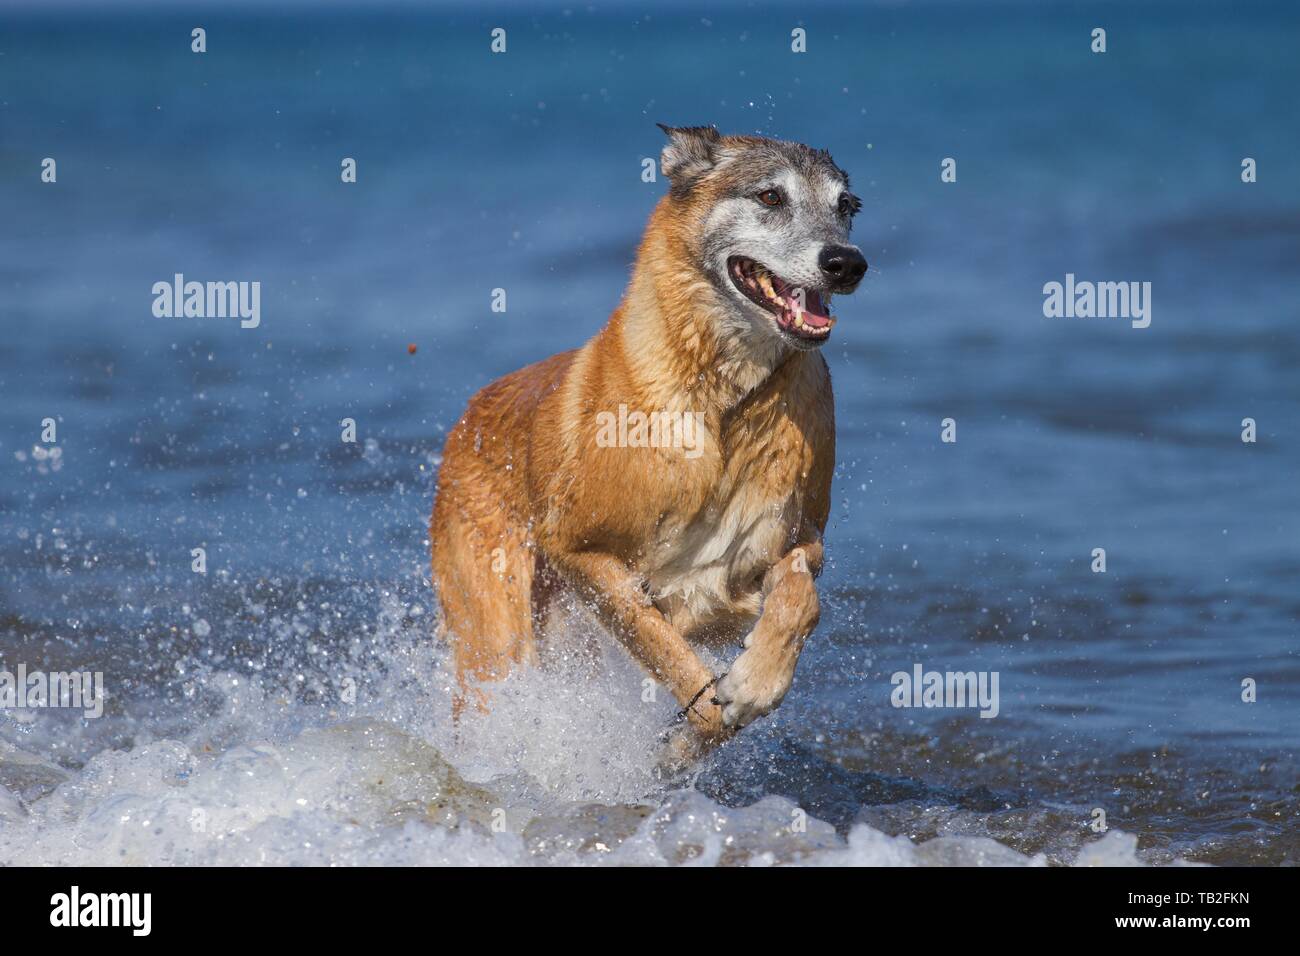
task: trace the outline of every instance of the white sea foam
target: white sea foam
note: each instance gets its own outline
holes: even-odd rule
[[[22,746],[0,745],[0,864],[293,864],[854,865],[1045,865],[1044,856],[1027,857],[985,836],[945,836],[917,844],[858,823],[844,837],[782,796],[768,796],[742,809],[724,807],[696,789],[659,790],[651,767],[674,706],[661,691],[657,700],[643,700],[643,676],[620,649],[595,636],[582,654],[550,654],[546,669],[523,673],[494,688],[491,713],[451,723],[451,680],[440,649],[408,632],[403,640],[390,628],[382,676],[358,680],[356,702],[304,703],[264,680],[225,672],[186,671],[191,719],[155,708],[150,719],[104,724],[100,738],[75,741],[90,758],[77,768],[42,758],[39,747],[67,732],[67,724],[28,731]],[[1085,849],[1078,861],[1089,866],[1137,863],[1135,839],[1115,831]],[[402,611],[387,607],[390,624]]]

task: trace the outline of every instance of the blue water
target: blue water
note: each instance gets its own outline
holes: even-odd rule
[[[1100,805],[1150,861],[1299,862],[1296,750],[1300,743],[1300,447],[1293,430],[1300,417],[1300,140],[1296,9],[1292,4],[923,4],[750,9],[738,4],[551,8],[289,6],[285,12],[5,7],[0,27],[0,661],[103,669],[116,694],[101,729],[0,711],[0,741],[48,763],[44,775],[0,774],[32,816],[95,762],[169,736],[193,745],[213,728],[186,712],[184,680],[198,666],[299,689],[340,653],[386,672],[429,640],[426,525],[442,439],[475,389],[508,371],[585,341],[619,300],[643,223],[665,185],[641,182],[641,163],[663,144],[655,121],[775,135],[829,148],[864,201],[854,232],[872,267],[826,348],[836,393],[839,452],[821,621],[784,707],[714,758],[694,789],[728,806],[779,794],[846,831],[854,822],[915,839],[971,833],[1065,862],[1091,839],[1089,810]],[[918,662],[934,669],[1000,672],[1001,715],[891,708],[889,676]],[[151,286],[180,272],[190,279],[261,281],[261,322],[153,317]],[[1152,322],[1044,318],[1042,285],[1065,278],[1152,283]],[[586,797],[627,806],[626,787],[589,784]],[[48,417],[58,422],[57,460],[39,440]],[[488,32],[506,26],[509,52],[491,55]],[[789,30],[806,27],[809,53],[790,53]],[[1092,27],[1108,29],[1108,53],[1089,52]],[[193,26],[207,27],[208,53],[189,52]],[[357,159],[358,183],[340,183],[341,158]],[[208,574],[190,572],[193,547],[207,548]],[[958,159],[957,183],[939,181],[942,158]],[[342,418],[356,419],[358,444],[339,441]],[[40,182],[42,158],[57,159],[57,184]],[[1240,182],[1245,156],[1258,160],[1258,183]],[[1244,417],[1259,423],[1256,444],[1239,440]],[[938,441],[946,417],[957,420],[957,443]],[[1241,701],[1242,679],[1258,682],[1258,702]],[[496,287],[508,292],[507,313],[489,310]],[[1107,550],[1106,574],[1089,568],[1096,547]]]

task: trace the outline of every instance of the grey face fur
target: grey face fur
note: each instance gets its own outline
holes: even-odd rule
[[[821,342],[808,342],[784,333],[771,313],[745,296],[728,276],[728,264],[734,255],[753,260],[794,287],[818,293],[828,304],[832,293],[852,291],[857,282],[838,282],[823,269],[823,252],[839,248],[860,257],[860,252],[848,242],[853,216],[861,204],[849,191],[848,177],[825,152],[796,143],[752,137],[721,137],[709,126],[667,131],[671,139],[663,151],[663,168],[672,180],[674,197],[698,205],[702,223],[694,254],[723,301],[729,304],[731,332],[747,336],[769,337],[797,348],[815,348]],[[766,204],[760,197],[774,198],[779,197],[777,205]]]

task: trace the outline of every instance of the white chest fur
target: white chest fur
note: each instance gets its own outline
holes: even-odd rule
[[[664,522],[653,553],[647,556],[647,577],[652,598],[664,613],[685,632],[707,625],[719,618],[753,618],[760,612],[762,575],[783,555],[790,538],[793,515],[798,512],[798,501],[788,492],[778,499],[739,490],[724,501],[715,502],[693,518]]]

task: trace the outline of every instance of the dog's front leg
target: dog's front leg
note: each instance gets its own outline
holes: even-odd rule
[[[744,642],[745,649],[718,685],[715,698],[722,707],[724,727],[735,730],[775,709],[789,690],[804,641],[819,621],[820,609],[814,578],[821,569],[823,550],[818,540],[798,545],[768,570],[763,582],[764,600],[761,615]]]
[[[733,732],[723,724],[721,708],[712,701],[713,674],[699,658],[681,633],[663,617],[627,566],[615,557],[606,553],[580,552],[565,555],[554,561],[569,582],[596,608],[606,625],[652,675],[667,686],[685,709],[691,725],[709,742],[717,742]]]

